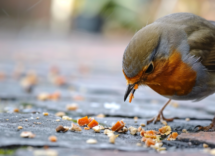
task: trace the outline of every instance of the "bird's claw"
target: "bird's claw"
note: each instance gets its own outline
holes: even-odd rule
[[[149,120],[147,120],[147,125],[151,123],[157,124],[155,123],[159,121],[165,125],[168,123],[166,122],[170,122],[174,120],[174,118],[165,118],[163,114],[163,112],[159,112],[157,116]]]

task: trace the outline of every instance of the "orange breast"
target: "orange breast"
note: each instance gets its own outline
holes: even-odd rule
[[[196,73],[188,64],[184,63],[181,59],[181,55],[178,51],[174,51],[172,55],[170,56],[168,60],[162,61],[158,61],[153,64],[155,64],[155,68],[153,73],[152,73],[147,76],[147,80],[145,82],[148,86],[158,93],[162,95],[186,95],[191,92],[192,89],[195,84],[196,78]]]

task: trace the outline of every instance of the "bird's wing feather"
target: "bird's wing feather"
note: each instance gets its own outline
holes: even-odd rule
[[[209,21],[211,24],[212,25],[208,27],[208,25],[193,25],[189,26],[184,29],[188,36],[188,43],[190,47],[190,54],[200,58],[202,64],[210,71],[215,71],[215,26],[213,29],[213,25],[215,25],[215,22],[213,21]]]

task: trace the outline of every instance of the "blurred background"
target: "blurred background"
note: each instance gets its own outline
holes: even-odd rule
[[[1,101],[0,112],[10,110],[9,105],[13,108],[26,108],[39,110],[44,109],[65,111],[67,107],[61,107],[57,104],[55,105],[41,105],[34,101],[41,94],[40,100],[46,99],[47,93],[55,93],[56,99],[60,98],[66,102],[62,105],[76,101],[83,101],[78,103],[79,107],[90,104],[94,107],[98,107],[95,103],[105,104],[103,106],[114,110],[105,111],[101,110],[96,113],[102,112],[107,115],[111,113],[117,115],[124,114],[118,110],[121,105],[124,105],[123,96],[126,87],[126,83],[122,71],[122,56],[125,48],[131,38],[138,30],[157,19],[168,14],[178,12],[190,12],[203,17],[209,20],[215,20],[215,0],[108,0],[0,0],[0,99],[5,101]],[[128,110],[137,104],[148,103],[158,103],[162,104],[167,100],[148,88],[142,88],[136,93],[133,105],[128,106]],[[156,114],[159,107],[149,113],[144,117],[150,117]],[[86,109],[85,114],[95,114],[95,110]],[[142,111],[136,107],[134,112],[141,117]],[[36,104],[34,107],[23,105],[20,103]],[[195,104],[195,107],[199,106],[203,103]],[[84,110],[79,108],[79,113]],[[211,112],[211,107],[207,109]],[[188,114],[192,117],[192,113]]]

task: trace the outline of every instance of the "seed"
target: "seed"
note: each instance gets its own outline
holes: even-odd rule
[[[55,136],[50,136],[48,139],[50,140],[48,141],[55,142],[57,141],[57,137]]]
[[[17,129],[23,129],[23,127],[22,126],[18,126]]]
[[[97,142],[97,140],[93,139],[88,139],[86,142],[86,143],[91,144],[96,144]]]
[[[50,114],[48,112],[44,112],[43,114],[44,116],[48,116]]]

